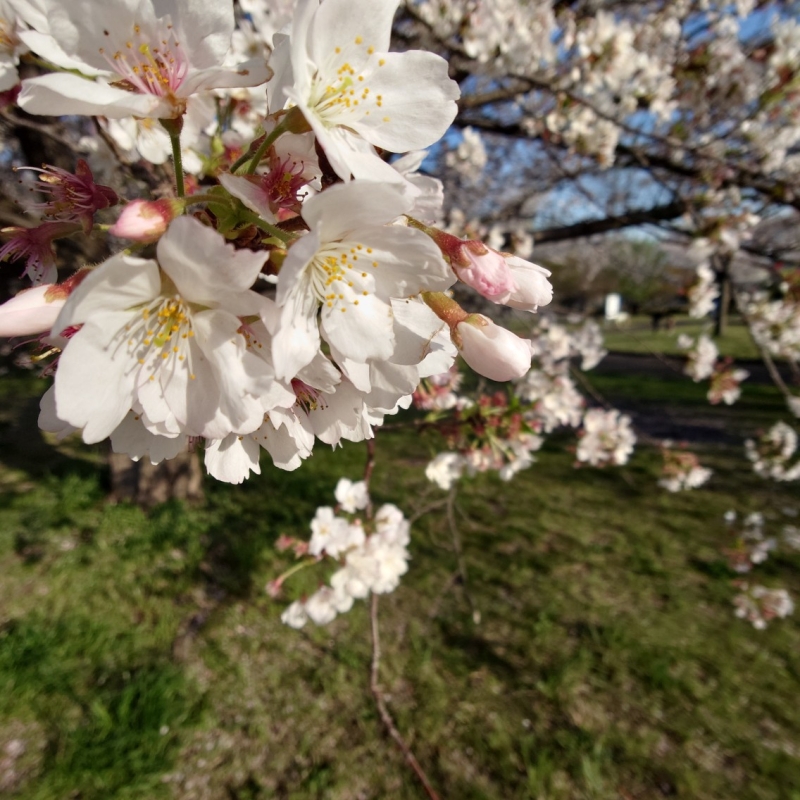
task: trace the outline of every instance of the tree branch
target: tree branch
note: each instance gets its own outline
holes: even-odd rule
[[[628,227],[671,220],[681,216],[688,210],[685,201],[680,200],[646,209],[634,210],[619,215],[609,216],[601,219],[584,221],[565,226],[536,231],[533,232],[534,242],[539,243],[561,241],[588,236]]]
[[[378,622],[378,608],[379,596],[373,593],[371,597],[371,609],[370,613],[372,640],[372,658],[370,678],[370,689],[375,701],[381,719],[387,731],[402,752],[407,762],[423,786],[430,800],[441,800],[432,786],[426,774],[395,725],[386,705],[385,699],[379,681],[380,662],[381,656]]]

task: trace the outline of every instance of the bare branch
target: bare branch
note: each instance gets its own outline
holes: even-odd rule
[[[410,748],[398,730],[387,707],[379,679],[381,653],[378,623],[378,608],[379,596],[373,593],[371,597],[371,609],[370,613],[372,640],[372,657],[370,679],[370,689],[375,701],[381,719],[387,731],[402,752],[407,762],[423,786],[430,800],[440,800],[439,796],[431,785],[430,781]]]

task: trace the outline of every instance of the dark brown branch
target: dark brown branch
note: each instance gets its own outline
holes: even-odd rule
[[[673,201],[673,202],[645,209],[630,211],[623,214],[611,216],[596,220],[583,221],[571,225],[537,231],[533,233],[534,242],[539,243],[561,241],[594,235],[633,226],[666,221],[678,218],[685,213],[687,207],[684,201]]]
[[[381,655],[378,622],[378,595],[373,593],[371,597],[371,608],[372,658],[370,680],[370,689],[375,701],[381,719],[387,731],[402,752],[407,762],[423,786],[430,800],[441,800],[432,786],[426,774],[395,725],[386,705],[385,699],[379,681],[380,661]]]

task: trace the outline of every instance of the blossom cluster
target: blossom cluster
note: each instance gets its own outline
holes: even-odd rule
[[[735,509],[725,513],[725,521],[734,539],[732,546],[726,547],[724,551],[731,569],[739,573],[748,573],[756,566],[766,561],[770,554],[784,547],[795,551],[800,549],[800,532],[795,525],[783,524],[780,536],[765,536],[766,517],[760,512],[753,512],[746,515],[740,521]],[[733,583],[740,591],[733,599],[737,617],[747,619],[758,629],[763,629],[771,619],[784,617],[793,612],[794,604],[788,592],[781,588],[769,588],[759,585],[752,585],[742,580],[737,580]],[[791,507],[782,508],[782,516],[797,517],[797,509]],[[775,523],[774,512],[769,515],[771,524]]]
[[[794,603],[785,589],[772,589],[759,585],[751,585],[743,580],[737,584],[741,591],[734,599],[735,613],[737,617],[749,621],[755,629],[762,630],[766,628],[769,621],[778,618],[784,618],[794,612]]]
[[[523,258],[427,225],[441,213],[442,184],[416,172],[426,148],[441,138],[455,116],[459,90],[443,58],[424,51],[389,52],[391,25],[399,0],[300,0],[262,12],[256,3],[243,4],[251,16],[237,27],[232,0],[201,9],[193,0],[171,3],[114,1],[88,15],[61,0],[9,0],[20,42],[55,69],[22,81],[18,105],[30,114],[98,116],[124,155],[158,164],[173,156],[175,196],[135,199],[114,213],[119,196],[111,187],[96,182],[88,164],[80,161],[74,174],[50,167],[37,174],[49,200],[38,209],[47,220],[31,228],[7,229],[0,259],[24,261],[27,275],[41,289],[21,295],[0,309],[0,331],[6,335],[39,335],[54,359],[55,383],[42,399],[40,427],[63,436],[77,430],[88,444],[109,438],[115,451],[158,463],[202,442],[209,474],[235,484],[260,471],[262,449],[280,469],[296,469],[318,441],[331,445],[370,438],[386,416],[408,406],[421,380],[450,370],[459,352],[473,369],[498,382],[520,377],[530,369],[532,343],[453,301],[448,290],[459,281],[493,303],[533,313],[553,297],[547,271]],[[59,285],[54,243],[69,236],[108,232],[130,244],[96,267],[89,266]],[[408,154],[392,165],[379,156],[382,151]]]
[[[580,438],[576,453],[577,460],[593,466],[620,465],[627,463],[636,442],[636,436],[631,425],[631,418],[615,409],[605,410],[595,408],[586,412],[583,419],[583,428],[579,433]]]
[[[779,421],[757,439],[748,439],[745,443],[745,454],[752,464],[754,472],[761,477],[783,482],[793,481],[800,479],[800,458],[791,463],[798,450],[798,433],[785,422]]]
[[[796,363],[800,362],[800,301],[788,292],[777,298],[771,300],[766,292],[753,292],[745,298],[744,305],[752,333],[758,343],[768,351],[772,356],[786,359]]]
[[[661,445],[661,451],[663,459],[662,473],[658,485],[670,492],[674,493],[699,487],[706,483],[713,473],[711,469],[701,466],[696,455],[685,449],[675,449],[671,441],[664,441]]]
[[[687,351],[687,362],[683,371],[697,383],[710,377],[710,383],[707,395],[709,402],[714,405],[723,402],[727,405],[731,405],[737,401],[741,394],[741,383],[749,377],[749,371],[739,368],[734,368],[731,358],[719,359],[718,347],[705,332],[695,339],[682,333],[678,340],[678,345]]]
[[[752,0],[724,3],[694,0],[605,9],[590,14],[581,6],[547,2],[522,4],[513,0],[424,0],[408,4],[440,41],[492,80],[514,75],[521,129],[567,146],[577,154],[594,158],[601,166],[610,167],[627,151],[631,132],[649,138],[653,145],[673,146],[679,159],[689,152],[717,172],[711,180],[718,185],[730,177],[729,163],[791,179],[800,171],[797,143],[800,139],[800,118],[795,86],[800,45],[800,25],[781,3],[766,9]],[[737,237],[748,216],[741,213],[742,223],[731,228],[729,239]],[[702,25],[687,24],[687,20],[702,20]]]
[[[729,527],[734,538],[734,544],[724,550],[731,568],[740,573],[748,573],[753,566],[764,562],[772,551],[777,547],[777,540],[773,537],[765,537],[764,533],[765,519],[763,514],[759,512],[754,512],[747,515],[739,522],[735,511],[729,511],[724,518]]]
[[[528,372],[514,382],[513,394],[509,397],[499,391],[474,397],[456,394],[461,380],[454,371],[425,380],[414,396],[416,407],[429,411],[426,421],[428,427],[436,427],[448,447],[446,451],[438,453],[426,467],[426,477],[445,491],[464,476],[494,470],[504,481],[535,463],[534,453],[542,447],[545,435],[562,426],[580,428],[576,460],[595,466],[626,464],[636,439],[629,417],[612,410],[586,409],[586,401],[573,381],[570,371],[573,360],[585,371],[593,368],[606,354],[600,329],[596,322],[590,320],[577,327],[570,327],[542,317],[534,329],[531,341],[534,363]],[[453,412],[444,422],[439,411],[449,408]]]
[[[283,541],[284,548],[291,546],[299,557],[311,556],[308,565],[327,560],[339,566],[329,580],[309,596],[295,601],[284,610],[281,616],[283,622],[293,628],[302,628],[309,620],[318,625],[329,624],[337,615],[350,611],[356,599],[365,599],[370,593],[385,594],[394,591],[408,568],[408,550],[410,525],[398,508],[391,504],[382,505],[373,516],[355,516],[357,512],[369,508],[370,501],[365,483],[341,479],[336,488],[337,508],[319,507],[311,524],[312,536],[308,542]],[[280,579],[268,587],[271,594],[277,595],[284,581]]]
[[[522,401],[532,404],[531,417],[540,423],[544,432],[550,432],[560,426],[579,427],[584,412],[585,402],[571,375],[572,360],[580,359],[580,368],[585,371],[594,368],[606,354],[600,329],[596,322],[589,320],[575,330],[546,318],[542,318],[534,331],[532,346],[535,361],[532,369],[514,384],[514,392]]]

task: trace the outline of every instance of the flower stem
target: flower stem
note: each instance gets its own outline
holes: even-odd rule
[[[230,167],[230,172],[233,174],[251,158],[251,151],[249,147]]]
[[[241,210],[239,213],[242,218],[286,244],[292,242],[295,237],[291,234],[267,222],[254,213],[247,210]]]
[[[204,203],[208,202],[215,203],[224,203],[226,199],[229,199],[229,196],[225,196],[208,192],[206,193],[199,193],[191,195],[185,199],[185,205],[187,206],[193,204]]]
[[[184,176],[182,162],[182,156],[180,144],[180,134],[183,122],[182,117],[174,119],[160,119],[161,124],[168,133],[171,143],[174,168],[175,172],[176,192],[179,198],[183,198],[185,194]]]
[[[264,139],[257,149],[245,170],[246,174],[253,174],[271,145],[284,133],[303,133],[312,130],[307,121],[298,107],[294,107],[285,113],[275,127]],[[230,172],[234,172],[247,160],[247,156],[239,158],[232,167]]]
[[[276,583],[282,584],[285,580],[305,568],[311,565],[319,562],[319,558],[314,557],[314,558],[307,559],[299,562],[287,570],[276,579]]]
[[[265,137],[261,144],[256,151],[245,170],[246,174],[253,174],[261,160],[269,148],[285,131],[282,121],[268,134]]]

